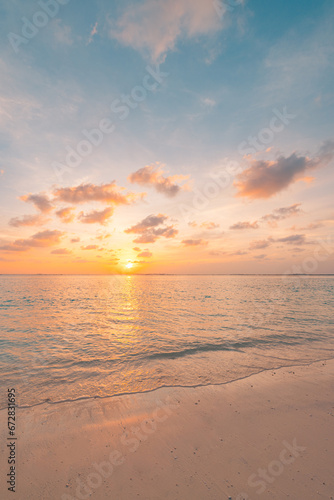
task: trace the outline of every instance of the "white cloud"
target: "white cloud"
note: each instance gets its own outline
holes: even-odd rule
[[[168,51],[175,49],[178,40],[182,38],[191,38],[216,32],[221,28],[220,20],[211,1],[205,0],[145,0],[139,4],[135,3],[125,9],[122,14],[116,21],[110,19],[110,36],[124,45],[148,54],[154,62],[163,62]]]
[[[89,38],[87,42],[87,45],[91,43],[93,41],[93,37],[98,33],[97,26],[98,28],[98,22],[96,22],[91,31],[90,34]]]
[[[56,41],[57,42],[64,45],[72,45],[73,41],[71,33],[71,27],[67,25],[62,25],[60,19],[56,19],[52,22],[53,34],[53,35]]]

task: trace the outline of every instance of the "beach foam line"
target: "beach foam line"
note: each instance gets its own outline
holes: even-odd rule
[[[144,394],[152,393],[161,389],[172,389],[176,388],[185,389],[194,389],[204,387],[217,387],[232,384],[232,383],[247,379],[262,373],[276,370],[277,371],[282,369],[298,367],[306,367],[321,362],[334,360],[334,356],[329,358],[318,359],[310,362],[266,368],[262,369],[250,374],[223,382],[219,383],[213,383],[189,385],[175,384],[177,385],[163,385],[150,389],[139,391],[118,393],[102,396],[97,395],[93,396],[83,396],[71,399],[71,398],[56,401],[46,400],[30,405],[15,405],[16,408],[21,409],[28,409],[44,405],[57,405],[76,402],[80,401],[97,399],[102,400],[125,396]],[[0,411],[8,410],[7,406],[0,408]]]

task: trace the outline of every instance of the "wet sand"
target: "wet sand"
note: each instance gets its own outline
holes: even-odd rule
[[[295,500],[334,499],[334,359],[311,364],[267,371],[228,384],[193,388],[165,388],[146,393],[43,405],[17,410],[16,473],[16,494],[7,490],[6,475],[9,470],[7,440],[6,411],[0,411],[1,443],[1,498],[22,500],[77,499],[158,500],[249,499],[288,499]]]

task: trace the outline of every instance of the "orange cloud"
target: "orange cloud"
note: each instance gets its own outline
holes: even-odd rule
[[[230,225],[230,229],[235,230],[239,230],[254,229],[258,229],[259,227],[257,221],[253,222],[253,223],[246,221],[244,222],[240,222],[236,223],[231,226]]]
[[[15,242],[14,243],[10,243],[2,246],[0,246],[0,250],[7,252],[23,252],[27,250],[25,247],[16,245]]]
[[[260,219],[266,222],[270,225],[275,227],[277,221],[283,220],[292,216],[297,215],[303,211],[299,208],[302,205],[300,203],[296,204],[295,204],[288,207],[284,207],[277,209],[276,209],[271,213],[264,216]]]
[[[80,222],[90,224],[94,223],[98,223],[102,225],[104,225],[108,219],[112,216],[113,212],[113,208],[106,208],[105,210],[99,211],[94,211],[87,214],[85,214],[82,212],[79,214],[78,219]]]
[[[115,180],[110,183],[98,185],[90,184],[80,185],[75,187],[61,188],[56,189],[53,193],[56,200],[74,204],[79,204],[93,201],[97,201],[108,204],[121,205],[127,205],[132,203],[139,198],[143,198],[144,193],[140,194],[130,193],[125,194],[121,192],[124,188],[117,187]]]
[[[220,227],[220,225],[213,222],[206,222],[202,223],[200,227],[204,228],[208,230],[211,230],[216,229]]]
[[[59,243],[61,238],[65,234],[60,231],[54,230],[56,231],[46,230],[35,234],[31,237],[27,239],[20,239],[16,240],[12,243],[0,247],[0,250],[11,251],[22,251],[27,250],[33,247],[46,247],[55,245]]]
[[[162,193],[169,197],[173,197],[180,191],[186,188],[180,186],[175,183],[175,181],[180,181],[185,180],[189,178],[189,176],[178,175],[166,177],[163,176],[164,170],[158,165],[149,165],[136,171],[128,177],[128,181],[132,183],[136,183],[140,185],[148,186],[152,186],[157,192]]]
[[[144,251],[140,253],[136,256],[139,258],[139,257],[144,258],[148,258],[152,257],[153,254],[149,251]]]
[[[71,251],[65,248],[61,248],[63,249],[56,249],[52,251],[51,250],[51,254],[62,255],[67,255],[72,253]]]
[[[29,226],[38,226],[42,225],[46,223],[50,220],[38,214],[39,215],[25,215],[21,218],[17,217],[10,219],[9,224],[10,225],[14,227]]]
[[[208,243],[208,242],[202,239],[185,239],[187,240],[182,240],[182,243],[186,246],[194,246],[207,245]]]
[[[47,195],[43,194],[32,194],[21,196],[19,199],[25,202],[30,202],[34,204],[36,208],[37,208],[43,213],[48,213],[53,210],[53,206]]]
[[[302,245],[311,243],[307,241],[306,240],[305,235],[303,234],[297,234],[293,235],[281,238],[276,240],[277,242],[281,242],[286,243],[290,245]]]
[[[124,231],[129,234],[132,233],[137,234],[141,235],[133,241],[136,243],[154,243],[158,238],[162,236],[166,238],[172,238],[176,236],[178,232],[173,225],[167,226],[157,227],[164,224],[168,217],[162,214],[158,214],[157,216],[153,215],[148,216],[139,223]]]
[[[261,240],[255,241],[250,243],[249,248],[251,250],[255,250],[267,248],[274,240],[272,238],[268,238],[268,240]]]
[[[102,234],[96,237],[96,239],[101,240],[109,238],[112,235],[109,233],[105,233],[107,234]]]
[[[75,217],[74,212],[73,214],[74,208],[72,207],[66,207],[56,211],[56,216],[60,218],[64,223],[69,223],[73,221]]]
[[[98,248],[98,245],[88,245],[80,248],[83,250],[94,250]]]
[[[316,157],[313,160],[305,156],[298,156],[294,153],[288,157],[281,156],[275,161],[253,161],[250,167],[238,175],[237,180],[234,184],[238,190],[237,196],[255,199],[262,198],[268,198],[285,189],[296,181],[303,180],[307,171],[327,164],[334,158],[334,141],[327,141],[319,150]]]

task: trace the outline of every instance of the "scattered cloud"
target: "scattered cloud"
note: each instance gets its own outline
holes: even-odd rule
[[[96,201],[107,204],[120,205],[127,205],[132,203],[138,199],[143,197],[144,194],[138,194],[130,193],[124,194],[124,188],[118,187],[115,181],[110,182],[112,183],[98,185],[90,184],[83,184],[75,187],[59,188],[55,189],[53,193],[55,197],[55,199],[60,201],[74,204],[78,204]]]
[[[55,212],[57,217],[58,217],[65,223],[69,223],[73,221],[75,217],[75,214],[73,213],[74,209],[73,207],[68,207],[60,209],[59,210]]]
[[[320,222],[315,222],[317,223],[311,223],[306,226],[307,227],[300,228],[303,230],[307,229],[308,230],[315,230],[323,227],[324,225],[324,224]]]
[[[29,226],[40,226],[46,223],[50,220],[46,218],[41,215],[37,214],[38,215],[25,215],[21,217],[22,218],[17,217],[10,219],[9,224],[10,225],[14,227]]]
[[[209,107],[212,107],[216,105],[216,101],[212,99],[208,98],[202,98],[201,101],[203,104]]]
[[[60,231],[54,230],[46,230],[35,234],[29,238],[25,239],[18,239],[11,243],[0,247],[0,250],[11,251],[22,251],[27,250],[33,247],[47,247],[55,245],[59,243],[61,238],[65,234]]]
[[[212,230],[216,229],[220,227],[220,225],[213,222],[205,222],[200,225],[201,228],[204,228],[208,230]]]
[[[202,239],[184,239],[186,240],[182,240],[182,242],[184,245],[185,246],[194,246],[207,245],[208,243],[208,242]]]
[[[14,243],[16,242],[12,243],[11,243],[0,246],[0,250],[7,252],[23,252],[27,250],[27,247],[19,246]]]
[[[243,222],[240,222],[236,223],[231,226],[230,225],[230,229],[235,230],[241,230],[254,229],[258,229],[259,227],[258,222],[256,221],[252,223],[247,221]]]
[[[290,244],[293,245],[302,245],[307,243],[306,239],[304,234],[295,234],[297,235],[293,235],[282,238],[280,238],[274,241]]]
[[[284,207],[276,209],[273,212],[262,217],[261,220],[268,223],[271,227],[276,227],[277,223],[277,221],[283,220],[298,214],[302,213],[302,211],[299,207],[302,205],[299,202],[298,204],[294,204],[288,207]]]
[[[98,245],[88,245],[86,246],[82,246],[81,249],[84,250],[94,250],[98,248]]]
[[[129,46],[147,55],[155,62],[163,62],[168,51],[174,50],[178,41],[184,38],[196,38],[201,35],[209,35],[218,31],[222,25],[212,3],[201,0],[145,0],[141,2],[135,2],[127,3],[125,9],[118,19],[110,19],[110,36],[125,46]]]
[[[334,156],[334,141],[326,141],[320,148],[316,157],[312,159],[305,156],[298,156],[295,152],[288,157],[280,156],[276,161],[253,160],[251,166],[237,176],[238,180],[234,183],[238,190],[237,196],[246,197],[253,199],[268,198],[287,188],[292,184],[300,180],[309,181],[310,177],[305,177],[308,171],[324,166],[330,162]]]
[[[48,213],[53,210],[53,206],[50,200],[47,195],[46,195],[42,193],[40,194],[32,194],[21,196],[19,199],[25,202],[29,202],[34,204],[36,208],[40,210],[43,213]]]
[[[273,241],[273,240],[274,239],[270,238],[266,240],[260,240],[251,242],[249,246],[250,251],[251,250],[255,250],[267,248]]]
[[[91,43],[92,42],[94,37],[98,32],[97,28],[98,26],[98,22],[96,22],[93,27],[90,33],[89,40],[88,38],[87,45]]]
[[[60,248],[62,249],[56,249],[52,251],[51,250],[51,254],[62,255],[67,255],[72,253],[71,251],[65,248]]]
[[[102,234],[97,236],[96,239],[101,240],[109,238],[112,235],[109,233],[105,233],[107,234]]]
[[[144,251],[138,254],[137,257],[140,258],[138,257],[144,258],[148,258],[152,257],[153,254],[149,251],[147,250],[145,251]]]
[[[209,253],[208,251],[209,255],[214,256],[221,256],[226,254],[227,252],[220,250],[211,250]]]
[[[170,238],[174,238],[178,233],[178,232],[173,225],[167,226],[163,226],[168,217],[162,214],[158,214],[157,216],[153,215],[148,216],[139,223],[135,225],[130,228],[125,230],[126,233],[130,234],[132,233],[141,235],[134,240],[135,243],[153,243],[160,237]]]
[[[152,186],[157,192],[162,193],[169,197],[173,197],[178,194],[182,190],[187,189],[186,185],[182,187],[175,182],[179,181],[187,180],[190,176],[177,175],[166,177],[163,176],[164,171],[162,167],[157,164],[153,165],[149,165],[142,168],[133,173],[128,177],[128,181],[132,183],[136,183],[140,185],[147,186]]]
[[[90,224],[94,223],[98,223],[102,225],[104,225],[108,219],[110,219],[113,214],[114,209],[110,207],[100,211],[93,211],[87,214],[84,214],[84,212],[80,212],[78,219],[80,222]]]
[[[70,26],[62,24],[62,22],[60,18],[55,18],[50,24],[51,31],[56,42],[63,45],[67,45],[69,46],[73,44],[73,40]]]
[[[78,236],[77,238],[73,238],[69,241],[71,241],[71,243],[75,243],[80,242],[80,238]]]

